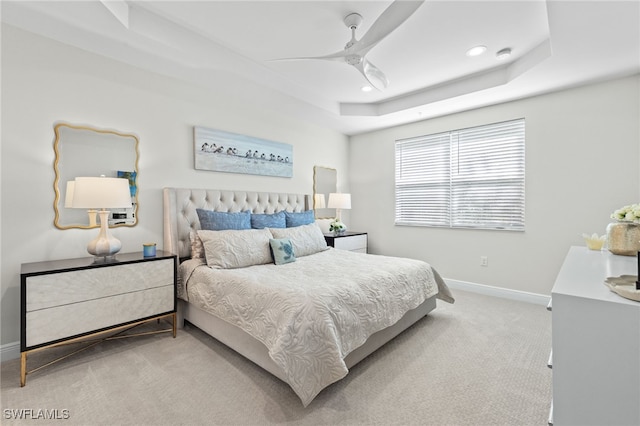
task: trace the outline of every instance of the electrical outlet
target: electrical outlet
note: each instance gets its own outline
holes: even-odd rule
[[[487,267],[488,265],[488,257],[486,256],[481,256],[480,259],[480,266]]]

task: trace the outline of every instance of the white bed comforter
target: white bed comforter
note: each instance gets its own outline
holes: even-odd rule
[[[273,361],[283,369],[290,385],[306,407],[323,388],[345,376],[348,370],[343,360],[349,353],[363,344],[370,335],[395,323],[408,311],[417,307],[428,298],[435,295],[448,302],[454,301],[444,282],[429,264],[416,260],[364,254],[341,250],[330,249],[312,255],[299,258],[294,262],[282,265],[268,264],[236,269],[215,269],[207,267],[202,260],[190,260],[180,265],[182,281],[178,295],[201,309],[241,328],[266,346]]]

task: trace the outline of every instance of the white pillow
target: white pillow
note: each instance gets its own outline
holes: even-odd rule
[[[318,225],[315,223],[288,228],[268,228],[276,239],[286,238],[290,239],[293,245],[296,257],[300,257],[310,255],[328,249],[324,236]]]
[[[272,262],[269,241],[273,237],[269,229],[227,230],[216,231],[206,230],[198,230],[198,235],[202,241],[204,246],[206,260],[208,266],[220,269],[230,269],[270,263]]]
[[[204,248],[202,241],[198,235],[196,231],[190,231],[191,254],[191,258],[205,258]]]

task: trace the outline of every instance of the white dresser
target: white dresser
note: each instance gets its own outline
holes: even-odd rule
[[[553,406],[552,421],[554,425],[640,425],[640,302],[628,300],[610,291],[604,284],[605,277],[637,274],[637,257],[618,256],[605,251],[593,251],[583,247],[571,247],[554,284],[552,292],[552,338]]]
[[[172,330],[175,338],[176,286],[176,256],[158,250],[156,257],[144,257],[142,253],[128,253],[118,254],[116,260],[107,262],[95,262],[94,257],[22,264],[21,276],[21,386],[26,382],[26,365],[28,353],[107,331],[119,329],[154,319],[169,317],[173,322]]]

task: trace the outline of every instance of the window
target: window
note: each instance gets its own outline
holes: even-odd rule
[[[395,141],[396,160],[396,225],[517,230],[524,231],[524,199],[525,165],[524,159],[525,123],[522,119]]]

